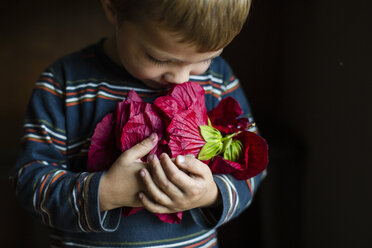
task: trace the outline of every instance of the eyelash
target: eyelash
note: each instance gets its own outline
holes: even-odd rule
[[[150,55],[148,54],[146,54],[148,59],[154,64],[158,66],[163,66],[169,63],[171,62],[166,61],[162,61],[158,60]]]
[[[163,66],[170,63],[172,62],[166,61],[162,61],[158,60],[150,55],[148,54],[146,54],[148,59],[154,64],[158,66]],[[212,59],[208,59],[206,60],[201,62],[201,63],[208,64],[212,64],[213,60]]]

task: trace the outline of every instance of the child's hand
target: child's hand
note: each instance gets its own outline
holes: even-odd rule
[[[212,173],[207,165],[192,156],[178,156],[175,160],[170,159],[167,154],[162,154],[159,160],[155,155],[149,162],[151,174],[145,168],[141,170],[140,174],[146,187],[146,195],[140,192],[139,197],[144,207],[151,212],[158,213],[172,213],[192,209],[198,207],[206,207],[219,204],[219,191],[213,179]]]
[[[142,162],[141,158],[147,155],[155,146],[157,142],[157,135],[154,134],[144,140],[123,153],[120,156],[102,177],[99,188],[99,198],[100,210],[103,211],[125,206],[130,207],[140,207],[142,205],[137,196],[139,192],[144,190],[144,186],[138,175],[139,171],[146,166],[146,163]]]

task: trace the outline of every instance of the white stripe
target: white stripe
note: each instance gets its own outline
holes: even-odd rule
[[[40,136],[33,134],[27,134],[23,136],[23,139],[28,138],[34,138],[42,140],[47,140],[51,141],[51,138],[48,136],[44,137],[46,136]],[[66,151],[66,148],[58,145],[52,142],[52,143],[57,149],[62,151]]]
[[[238,207],[239,203],[239,196],[237,191],[234,185],[230,180],[230,178],[226,175],[222,175],[227,178],[226,179],[229,185],[235,193],[236,199],[235,203],[233,207],[233,209],[230,216],[233,216],[235,213]]]
[[[225,175],[216,175],[216,177],[220,178],[221,181],[223,181],[226,187],[228,194],[229,204],[227,212],[228,214],[231,210],[232,212],[233,204],[233,193],[231,187],[229,187],[229,185],[225,177],[223,176]],[[225,218],[223,221],[224,224],[228,219]]]
[[[216,94],[220,96],[221,96],[222,92],[222,91],[218,89],[213,87],[214,86],[208,85],[210,86],[203,86],[204,90],[207,91],[211,91]]]
[[[90,222],[86,213],[87,213],[86,208],[88,208],[88,206],[84,206],[86,205],[84,203],[83,208],[84,215],[86,222],[86,223],[90,230],[95,230],[90,224]],[[82,185],[83,183],[83,187],[81,188],[82,194],[81,193],[82,198],[82,202],[85,202],[85,190],[87,178],[89,177],[89,173],[88,175],[86,175],[84,179]]]
[[[43,82],[37,82],[36,85],[39,86],[43,86],[52,90],[62,95],[63,93],[62,91],[58,89],[53,85],[49,83]]]
[[[60,139],[66,140],[67,139],[66,136],[64,136],[60,134],[58,134],[51,130],[46,126],[43,124],[35,124],[27,123],[23,126],[26,127],[33,127],[40,128],[44,129],[47,133],[52,134],[52,136],[54,136]]]
[[[72,195],[73,199],[74,207],[77,214],[77,220],[79,227],[82,230],[80,231],[87,232],[82,226],[81,224],[80,217],[80,210],[79,212],[76,196],[75,189],[74,187],[72,194],[73,192],[73,197]],[[77,183],[79,183],[78,181]]]
[[[209,247],[211,244],[216,243],[217,243],[217,238],[215,237],[202,246],[199,247],[202,248]]]
[[[125,99],[125,96],[117,96],[110,94],[107,93],[102,91],[99,91],[95,94],[85,94],[79,97],[77,97],[66,99],[66,103],[69,103],[78,101],[88,99],[93,99],[100,95],[105,96],[110,98],[122,100]]]
[[[47,140],[51,141],[51,138],[48,136],[43,136],[32,134],[27,134],[23,136],[25,137],[23,138],[34,138],[43,140]]]
[[[230,190],[235,192],[235,205],[233,202],[233,192],[229,193],[231,194],[230,199],[230,209],[229,207],[228,214],[231,210],[231,212],[229,216],[225,216],[228,217],[222,222],[227,222],[235,213],[238,207],[239,203],[239,197],[237,191],[235,187],[231,182],[227,175],[221,175],[221,178],[223,178],[230,189]]]
[[[226,86],[223,85],[222,87],[224,90],[225,91],[230,89],[234,87],[239,84],[239,80],[237,79],[233,79],[235,80],[231,82]]]
[[[250,128],[246,131],[252,132],[256,132],[258,130],[257,127],[252,127]]]
[[[59,174],[63,172],[63,170],[59,170],[55,171],[49,180],[49,181],[45,188],[44,187],[43,198],[40,204],[40,208],[48,217],[49,226],[53,227],[52,223],[51,222],[51,217],[50,217],[48,212],[47,211],[44,207],[44,204],[46,200],[46,194],[48,190],[53,179],[54,178],[59,175]],[[44,216],[43,214],[43,220],[44,218]],[[44,224],[46,221],[44,220]]]
[[[54,74],[47,72],[43,72],[41,75],[52,77],[54,77]]]
[[[189,79],[192,80],[206,80],[210,79],[211,81],[219,84],[223,84],[223,80],[221,78],[217,78],[210,74],[208,75],[192,75],[192,76],[190,75]]]
[[[215,232],[215,230],[213,229],[208,232],[200,236],[193,239],[181,242],[169,244],[167,245],[145,246],[136,246],[134,242],[134,246],[138,247],[139,248],[166,248],[171,247],[184,246],[193,243],[197,242],[209,236]],[[54,235],[50,235],[51,238],[59,240],[65,245],[68,245],[78,247],[92,247],[90,248],[97,247],[103,247],[108,248],[110,247],[104,246],[96,246],[81,244],[69,241],[63,241],[61,238],[61,237]],[[214,238],[208,242],[206,243],[209,244],[216,241],[216,238]],[[201,247],[208,247],[205,245]]]
[[[81,145],[83,145],[89,141],[90,139],[89,137],[88,139],[74,143],[74,144],[68,146],[68,149],[72,149]]]
[[[101,85],[107,86],[109,88],[119,90],[132,90],[140,92],[159,92],[162,90],[147,89],[131,87],[126,86],[122,86],[112,85],[106,82],[102,82],[98,83],[90,83],[82,84],[75,86],[67,86],[65,90],[74,91],[81,88],[94,87],[96,88],[100,86]]]

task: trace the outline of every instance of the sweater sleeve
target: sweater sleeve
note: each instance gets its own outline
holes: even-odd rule
[[[64,86],[58,82],[52,70],[46,70],[37,82],[33,91],[26,113],[24,125],[24,133],[18,159],[11,173],[10,180],[15,189],[17,197],[22,205],[37,218],[50,227],[71,232],[84,232],[115,231],[120,221],[121,210],[117,209],[101,213],[99,209],[98,188],[103,171],[99,173],[77,172],[70,168],[67,156],[68,148],[68,141],[65,116],[65,93]]]
[[[263,172],[247,180],[238,180],[230,175],[226,175],[214,174],[214,180],[219,189],[222,199],[222,206],[215,208],[200,208],[191,210],[191,213],[195,221],[200,225],[206,228],[216,228],[229,221],[239,216],[251,203],[259,185],[266,175],[266,169]],[[220,59],[216,66],[219,67],[217,70],[222,79],[218,89],[221,90],[219,101],[226,97],[230,96],[238,101],[243,111],[243,117],[247,117],[250,122],[254,122],[251,111],[250,106],[238,79],[233,74],[230,68],[226,62]],[[258,134],[258,128],[255,126],[247,130]]]

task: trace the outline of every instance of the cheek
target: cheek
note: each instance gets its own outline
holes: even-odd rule
[[[209,68],[210,64],[204,63],[205,64],[195,66],[191,71],[190,74],[193,75],[198,75],[203,73]]]
[[[162,69],[160,68],[158,68],[144,64],[145,65],[139,65],[134,68],[132,68],[131,74],[135,76],[137,78],[142,80],[147,79],[154,79],[159,77],[164,73]]]

